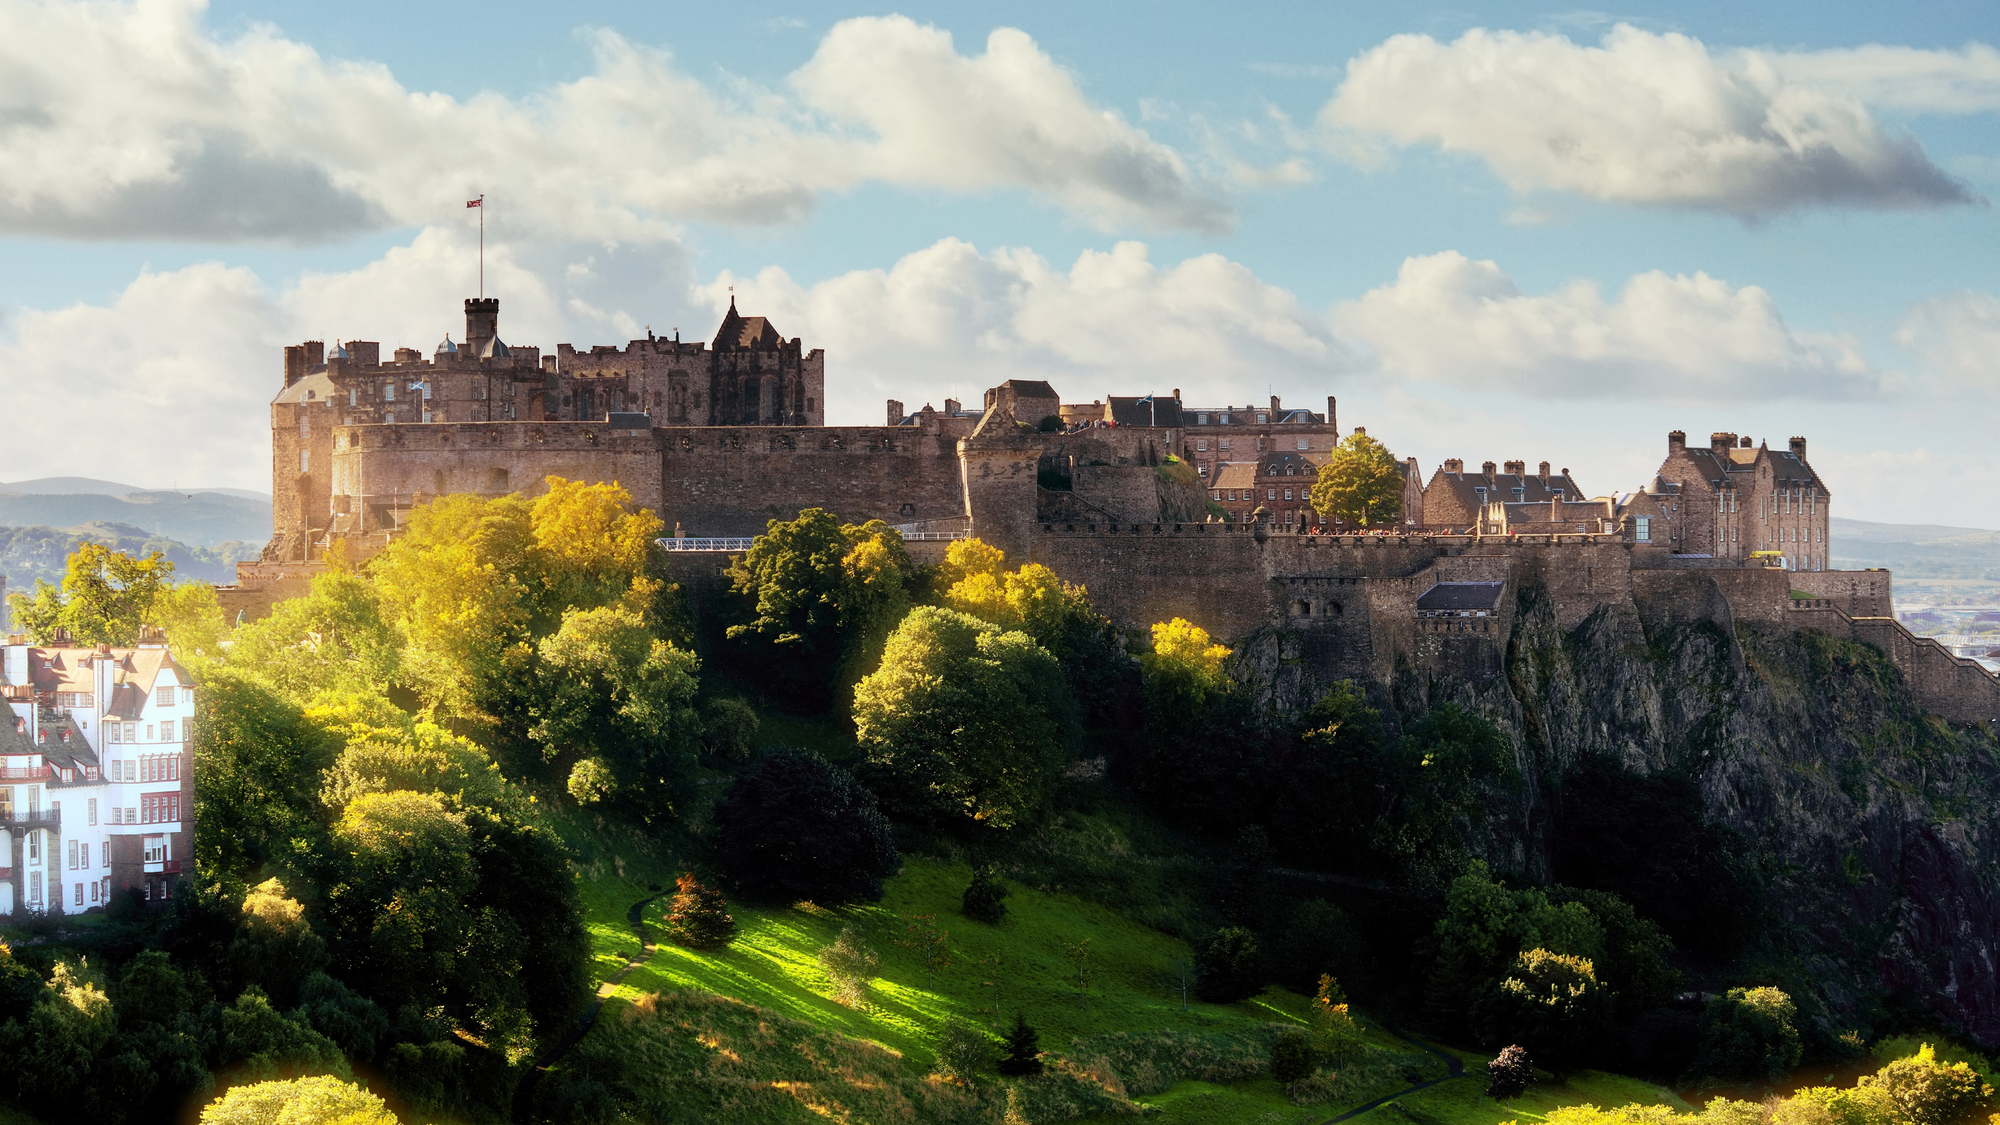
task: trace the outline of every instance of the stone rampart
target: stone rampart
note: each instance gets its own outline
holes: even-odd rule
[[[663,490],[658,496],[658,511],[670,527],[679,522],[690,535],[737,536],[760,534],[770,519],[790,520],[807,507],[827,508],[846,523],[879,519],[895,524],[965,515],[956,444],[939,430],[920,427],[761,427],[656,429],[663,456]]]
[[[1916,702],[1924,708],[1951,721],[1963,723],[2000,723],[2000,680],[1973,660],[1956,656],[1933,639],[1916,636],[1891,616],[1857,617],[1847,614],[1838,600],[1807,599],[1793,602],[1788,616],[1793,629],[1812,628],[1840,638],[1864,642],[1883,652],[1898,667]]]

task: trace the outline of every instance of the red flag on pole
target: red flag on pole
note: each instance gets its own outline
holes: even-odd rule
[[[465,206],[468,208],[477,208],[482,206],[483,202],[483,197],[480,199],[470,200],[466,202]]]

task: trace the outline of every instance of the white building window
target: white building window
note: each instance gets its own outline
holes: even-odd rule
[[[42,900],[42,875],[39,871],[30,873],[29,884],[29,903],[34,904],[40,904]]]
[[[87,800],[87,821],[90,826],[95,826],[98,822],[98,818],[97,799],[92,798]]]
[[[1650,541],[1650,517],[1636,517],[1635,522],[1635,537],[1637,541]]]

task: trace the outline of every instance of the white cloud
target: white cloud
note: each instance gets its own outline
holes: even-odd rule
[[[1697,39],[1618,25],[1596,46],[1584,46],[1555,34],[1473,30],[1447,45],[1425,35],[1398,35],[1348,62],[1346,78],[1319,117],[1336,149],[1377,138],[1478,156],[1516,191],[1552,189],[1615,202],[1714,209],[1746,217],[1764,216],[1806,206],[1930,207],[1970,201],[1966,190],[1931,163],[1914,137],[1884,129],[1860,102],[1787,77],[1797,55],[1784,63],[1748,50],[1715,56]]]
[[[962,240],[947,239],[899,259],[891,269],[852,272],[806,287],[775,266],[747,279],[725,274],[702,290],[717,313],[727,306],[730,284],[740,307],[770,316],[782,331],[828,349],[828,398],[839,421],[868,422],[880,417],[873,396],[899,398],[913,409],[951,394],[974,403],[984,389],[1008,378],[1049,378],[1069,400],[1182,388],[1184,400],[1223,403],[1266,397],[1270,389],[1321,397],[1352,363],[1320,317],[1303,310],[1289,292],[1263,282],[1244,266],[1210,253],[1164,268],[1151,263],[1145,245],[1124,241],[1107,252],[1087,251],[1065,273],[1030,251],[1004,248],[985,254]]]
[[[674,222],[696,217],[746,223],[788,222],[809,212],[819,194],[875,180],[958,191],[1022,188],[1092,221],[1214,229],[1230,219],[1174,151],[1083,96],[1074,79],[1020,31],[996,30],[982,55],[957,55],[948,34],[898,16],[838,23],[784,92],[740,86],[724,94],[678,71],[669,53],[596,32],[594,73],[517,101],[488,92],[465,100],[407,89],[382,65],[332,61],[266,27],[225,42],[207,34],[200,0],[81,4],[0,0],[0,228],[70,237],[317,238],[374,226],[433,222],[482,191],[495,203],[494,218],[558,236],[630,241],[670,237]]]
[[[1881,392],[1885,379],[1871,369],[1850,340],[1798,333],[1786,326],[1769,293],[1755,285],[1736,288],[1704,274],[1670,276],[1656,270],[1631,277],[1616,300],[1607,300],[1594,282],[1578,281],[1546,294],[1525,294],[1495,263],[1448,252],[1406,259],[1395,281],[1334,309],[1334,323],[1344,336],[1369,347],[1385,373],[1476,390],[1498,390],[1530,397],[1681,401],[1867,397]]]
[[[1968,290],[1934,297],[1919,303],[1907,313],[1897,331],[1897,341],[1917,352],[1930,376],[1946,390],[2000,393],[2000,296]]]
[[[1873,44],[1854,48],[1768,55],[1773,66],[1787,79],[1838,93],[1877,106],[1915,112],[1956,114],[2000,112],[2000,49],[1975,41],[1956,51]]]

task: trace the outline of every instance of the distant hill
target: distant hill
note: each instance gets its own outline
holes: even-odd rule
[[[179,492],[184,494],[215,493],[245,499],[260,501],[268,505],[273,498],[268,494],[251,490],[222,487],[183,489],[152,489],[90,478],[65,476],[40,478],[15,482],[0,482],[0,493],[40,494],[92,494],[125,497],[135,493],[156,492]]]
[[[105,492],[22,492],[17,489],[45,481],[0,486],[0,527],[72,528],[93,523],[124,526],[202,548],[230,542],[267,542],[272,528],[270,498],[257,494],[239,495],[216,491],[186,492],[133,490],[117,495]],[[56,479],[64,485],[125,487],[78,478]]]
[[[1899,577],[2000,580],[2000,531],[1939,525],[1906,525],[1879,523],[1833,517],[1830,521],[1831,563],[1842,570],[1881,566],[1895,571]]]
[[[95,541],[136,556],[159,552],[175,565],[175,579],[195,579],[223,585],[235,581],[234,563],[257,558],[265,541],[241,541],[194,547],[135,526],[109,523],[90,523],[69,528],[31,527],[0,527],[0,575],[5,575],[7,593],[29,591],[37,579],[60,584],[68,557],[83,541]]]

